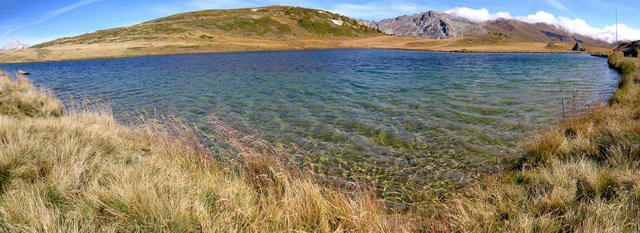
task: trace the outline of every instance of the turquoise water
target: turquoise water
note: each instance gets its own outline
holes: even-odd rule
[[[547,127],[560,117],[564,100],[575,98],[590,104],[605,100],[616,87],[620,75],[608,68],[605,59],[582,54],[469,54],[411,51],[350,49],[344,50],[289,51],[178,55],[75,61],[0,65],[1,69],[11,72],[21,69],[31,72],[30,79],[38,85],[50,88],[62,99],[92,97],[109,100],[113,111],[119,120],[126,122],[131,113],[152,112],[158,115],[174,114],[198,125],[207,125],[206,116],[216,115],[243,131],[275,143],[296,143],[318,171],[336,180],[363,180],[375,184],[381,194],[390,200],[409,203],[420,201],[421,196],[439,192],[478,170],[491,170],[501,159],[518,153],[518,143],[535,129]]]

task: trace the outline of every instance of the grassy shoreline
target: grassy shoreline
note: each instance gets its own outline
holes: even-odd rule
[[[412,37],[386,36],[380,36],[371,38],[323,39],[275,40],[240,38],[234,38],[230,37],[212,47],[213,44],[188,41],[176,41],[164,43],[154,42],[142,42],[81,45],[65,45],[40,48],[30,48],[22,50],[0,51],[0,64],[44,62],[82,60],[168,55],[179,54],[222,53],[237,52],[282,51],[336,49],[391,49],[421,51],[469,53],[577,53],[570,51],[573,44],[565,42],[554,42],[557,48],[547,48],[548,43],[542,42],[503,42],[474,44],[469,42],[474,37],[462,37],[440,40]],[[590,52],[605,52],[609,49],[593,47],[589,47]],[[132,50],[127,48],[145,45],[144,49]],[[187,45],[198,47],[194,49],[180,49]]]
[[[0,64],[18,64],[29,63],[52,62],[71,61],[94,60],[108,59],[125,58],[145,57],[150,56],[182,55],[195,54],[215,54],[251,52],[267,52],[290,51],[303,51],[326,50],[358,49],[400,50],[413,51],[438,52],[449,53],[475,53],[480,54],[484,53],[493,54],[498,54],[503,53],[508,54],[512,53],[515,54],[525,54],[529,53],[536,54],[581,54],[579,53],[589,54],[589,52],[558,51],[538,51],[534,50],[528,51],[493,51],[489,50],[485,51],[481,50],[477,51],[459,50],[449,50],[427,49],[397,48],[382,48],[360,47],[330,47],[326,48],[301,48],[283,49],[261,50],[226,51],[217,52],[213,51],[191,52],[162,53],[158,54],[145,54],[126,56],[112,56],[96,57],[78,58],[68,59],[48,60],[26,61],[17,61],[13,62],[9,61],[0,61]],[[594,54],[600,54],[599,52]]]
[[[610,98],[608,106],[597,107],[588,113],[578,113],[571,115],[551,129],[543,131],[524,144],[525,148],[524,154],[512,167],[497,174],[486,176],[474,186],[453,195],[442,202],[435,204],[428,218],[427,228],[436,231],[503,232],[628,232],[640,229],[640,182],[637,178],[640,174],[640,107],[640,61],[636,58],[627,58],[615,53],[609,57],[609,64],[622,74],[619,87]]]
[[[611,97],[609,106],[596,108],[588,114],[574,114],[551,129],[541,132],[524,144],[525,153],[511,168],[482,177],[477,183],[421,208],[400,211],[391,209],[365,188],[346,191],[317,183],[310,170],[294,168],[283,159],[294,155],[287,148],[277,147],[239,133],[213,120],[214,129],[222,136],[211,139],[223,142],[227,147],[213,151],[200,144],[196,133],[178,119],[162,123],[150,122],[133,127],[126,127],[116,122],[107,110],[67,109],[48,92],[38,91],[26,79],[12,80],[4,73],[0,73],[0,230],[10,232],[162,231],[181,232],[252,231],[363,232],[448,232],[452,231],[469,232],[556,232],[560,231],[597,232],[633,231],[640,228],[640,126],[640,60],[611,55],[608,62],[622,74],[619,88]],[[221,164],[215,160],[218,152],[239,157],[230,163]]]

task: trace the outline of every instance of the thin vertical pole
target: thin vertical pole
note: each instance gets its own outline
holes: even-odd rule
[[[616,46],[618,46],[618,12],[616,7]]]

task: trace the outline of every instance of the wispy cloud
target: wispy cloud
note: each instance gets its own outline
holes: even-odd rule
[[[558,9],[565,11],[569,11],[569,9],[563,4],[557,0],[546,0],[547,4],[548,4]]]
[[[555,8],[565,12],[569,14],[574,17],[575,17],[575,13],[572,11],[562,3],[561,4],[560,0],[545,0],[546,2],[546,3]]]
[[[21,29],[31,26],[43,23],[55,17],[75,9],[95,2],[100,1],[101,0],[82,0],[75,3],[55,9],[49,11],[45,13],[39,18],[33,21],[23,24],[15,25],[5,30],[5,31],[0,37],[5,37],[10,34]]]

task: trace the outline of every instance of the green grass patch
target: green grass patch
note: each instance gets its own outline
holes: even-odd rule
[[[177,48],[188,49],[197,49],[201,47],[197,45],[190,45],[188,46],[180,46]]]
[[[275,20],[268,16],[264,16],[256,19],[252,18],[243,18],[236,16],[232,16],[228,17],[219,17],[215,18],[199,19],[199,21],[194,23],[197,27],[208,29],[216,29],[228,32],[232,32],[249,36],[253,35],[264,36],[268,34],[278,35],[282,35],[293,32],[290,27]]]
[[[202,39],[206,39],[210,40],[214,38],[213,36],[203,35],[205,34],[201,35],[198,37]]]
[[[130,47],[126,49],[133,50],[137,51],[145,48],[147,47]]]
[[[598,181],[598,185],[597,190],[599,194],[600,198],[601,198],[605,200],[611,200],[617,197],[617,191],[620,187],[620,183],[617,177],[609,173],[604,173],[599,176]]]
[[[609,98],[609,103],[613,104],[614,103],[620,103],[624,97],[628,94],[629,90],[627,89],[617,89],[619,90],[615,90],[611,96]]]

